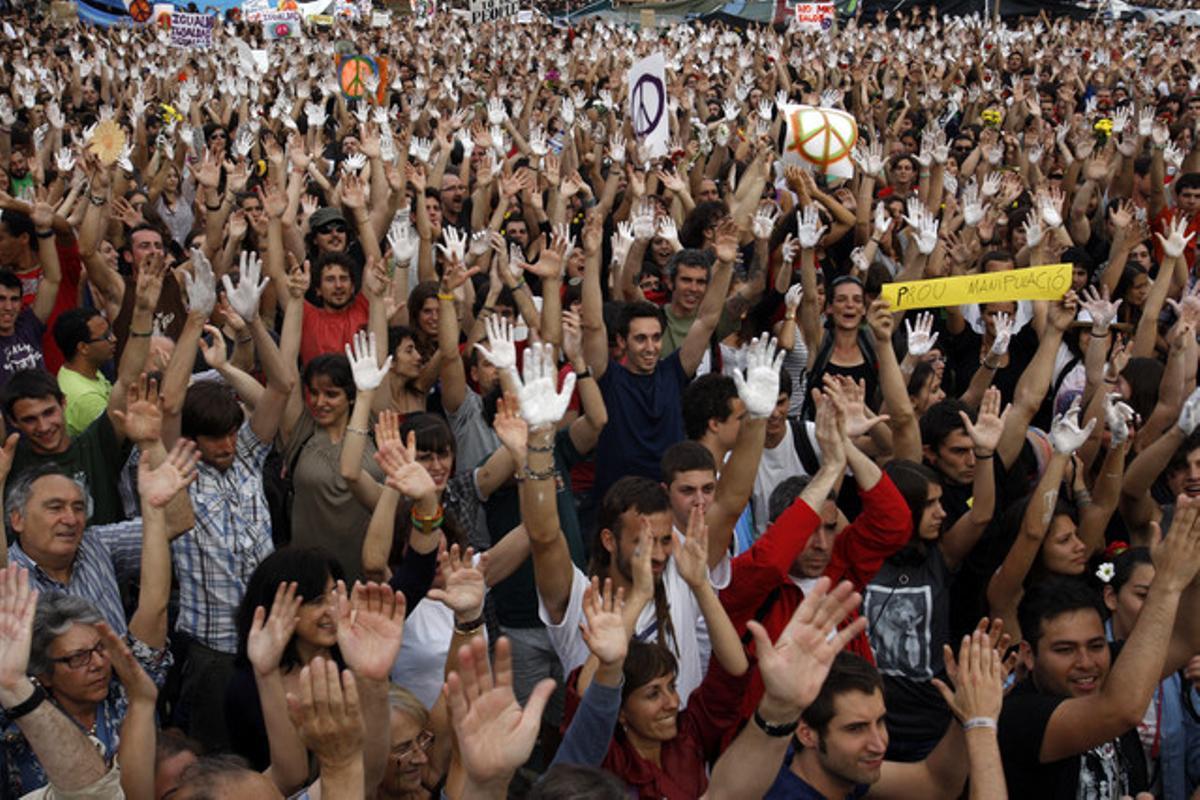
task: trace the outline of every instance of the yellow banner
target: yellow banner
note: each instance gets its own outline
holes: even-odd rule
[[[883,284],[881,294],[894,311],[1017,300],[1060,300],[1072,285],[1072,264],[1057,264],[1028,268],[924,280]]]

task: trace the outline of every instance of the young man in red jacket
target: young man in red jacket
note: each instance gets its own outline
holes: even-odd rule
[[[822,459],[821,467],[786,510],[750,548],[732,561],[732,580],[719,596],[736,629],[748,640],[746,622],[756,618],[774,640],[803,600],[805,590],[823,576],[852,582],[861,593],[887,558],[907,544],[912,532],[912,514],[896,487],[874,462],[855,446],[845,430],[844,413],[826,396],[818,409],[816,431]],[[864,509],[852,523],[844,524],[835,503],[836,488],[848,464],[857,482]],[[742,700],[742,719],[750,718],[763,692],[761,677],[753,670],[751,685]],[[858,636],[846,648],[872,661],[870,647],[865,636]],[[752,643],[748,643],[748,652],[754,656]],[[857,613],[845,621],[852,622]]]

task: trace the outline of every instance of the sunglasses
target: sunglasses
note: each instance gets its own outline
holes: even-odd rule
[[[319,227],[316,232],[319,234],[344,233],[346,232],[347,228],[345,224],[340,222],[331,222]]]

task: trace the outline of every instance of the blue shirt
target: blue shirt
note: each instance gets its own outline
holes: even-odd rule
[[[273,552],[271,520],[263,485],[263,466],[271,444],[259,440],[246,419],[238,432],[235,457],[231,466],[223,471],[201,461],[197,466],[198,478],[188,489],[196,518],[193,529],[174,539],[171,544],[175,573],[179,586],[179,615],[177,627],[211,649],[230,654],[237,652],[237,634],[234,617],[249,578],[260,562]]]
[[[672,445],[685,439],[681,402],[682,394],[690,379],[685,373],[677,350],[659,362],[652,374],[635,374],[614,360],[610,360],[608,368],[598,382],[608,413],[608,423],[600,435],[596,450],[596,472],[593,491],[598,502],[613,483],[625,476],[641,476],[657,480],[661,479],[660,461],[666,450]]]
[[[792,771],[790,767],[795,753],[794,741],[789,747],[776,780],[767,793],[763,796],[763,800],[832,800],[819,792]],[[845,795],[845,800],[856,800],[865,796],[870,788],[870,784],[861,784],[855,786],[850,792]]]

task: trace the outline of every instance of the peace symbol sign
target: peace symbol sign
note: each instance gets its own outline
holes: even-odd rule
[[[631,95],[631,113],[634,132],[637,137],[644,137],[655,129],[663,115],[666,103],[665,87],[657,76],[645,73],[634,85]]]

